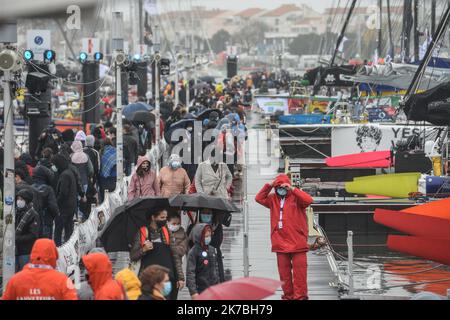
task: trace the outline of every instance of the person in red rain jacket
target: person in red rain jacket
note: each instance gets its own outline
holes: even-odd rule
[[[78,300],[76,291],[70,279],[64,274],[55,270],[58,257],[58,252],[54,241],[49,239],[38,239],[33,246],[31,254],[30,263],[26,265],[22,271],[14,275],[9,281],[3,296],[2,300]]]
[[[108,256],[103,253],[94,253],[83,256],[82,259],[83,263],[87,271],[87,280],[94,293],[94,300],[126,300],[126,294],[123,285],[119,282],[113,279],[112,274],[112,264]]]
[[[292,187],[289,177],[285,174],[281,174],[276,178],[272,184],[267,184],[260,190],[255,199],[258,203],[270,209],[272,252],[277,253],[277,260],[280,279],[283,283],[282,288],[284,293],[283,300],[308,300],[307,279],[307,253],[309,249],[308,240],[308,226],[306,214],[306,208],[312,204],[313,200],[311,196],[299,189]],[[275,188],[275,193],[270,192]]]

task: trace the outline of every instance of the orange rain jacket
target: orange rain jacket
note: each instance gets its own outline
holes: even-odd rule
[[[47,239],[38,239],[33,246],[30,259],[31,263],[26,265],[22,271],[14,275],[9,281],[3,296],[2,300],[78,300],[76,291],[71,280],[64,274],[55,270],[58,257],[58,252],[54,241]]]
[[[112,265],[107,255],[103,253],[94,253],[82,257],[82,261],[86,268],[89,276],[89,283],[94,293],[94,300],[126,300],[126,296],[124,288],[121,283],[112,278]]]

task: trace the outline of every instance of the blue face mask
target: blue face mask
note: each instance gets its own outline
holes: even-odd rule
[[[165,281],[163,290],[162,294],[166,297],[169,296],[172,290],[172,284],[169,280],[168,282],[166,282]]]
[[[170,163],[170,167],[174,170],[179,169],[181,167],[181,163],[178,161],[173,161]]]
[[[210,214],[201,214],[200,216],[201,222],[209,224],[212,222],[212,215]]]
[[[278,188],[277,187],[276,192],[280,197],[285,197],[287,195],[288,191],[287,189],[283,188]]]
[[[209,236],[210,237],[205,237],[204,241],[205,243],[205,245],[209,245],[211,242],[211,237]]]

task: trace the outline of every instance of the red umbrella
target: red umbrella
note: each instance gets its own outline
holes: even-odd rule
[[[226,282],[210,287],[198,296],[197,300],[261,300],[275,294],[276,289],[280,287],[282,283],[279,281],[271,279],[255,277],[248,277]]]

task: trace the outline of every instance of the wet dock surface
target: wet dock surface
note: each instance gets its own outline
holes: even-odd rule
[[[247,175],[247,194],[249,213],[249,276],[279,279],[276,258],[276,254],[271,252],[270,227],[270,221],[269,210],[256,203],[255,196],[265,183],[272,181],[277,176],[277,171],[262,173],[259,165],[249,165]],[[224,260],[225,278],[234,279],[244,277],[244,213],[235,213],[230,227],[224,229],[224,240],[222,246]],[[309,296],[311,300],[338,300],[337,290],[329,285],[335,280],[326,256],[310,252],[308,256],[308,282]],[[242,178],[234,181],[235,189],[233,199],[238,206],[242,208],[243,191]],[[179,294],[179,300],[190,300],[188,289],[183,289]],[[267,299],[272,300],[281,299],[282,291],[280,287],[275,294]],[[252,147],[247,152],[257,152],[257,148]],[[255,119],[251,122],[255,124]]]

